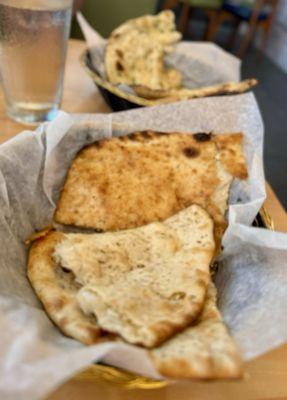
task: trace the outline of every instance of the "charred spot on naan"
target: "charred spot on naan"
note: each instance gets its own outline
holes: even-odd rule
[[[211,140],[212,138],[212,133],[207,133],[199,132],[201,133],[197,133],[193,134],[194,139],[198,142],[206,142]]]
[[[188,148],[184,148],[183,151],[184,155],[189,158],[194,158],[198,156],[199,156],[200,153],[199,149],[198,149],[194,147],[186,147]]]

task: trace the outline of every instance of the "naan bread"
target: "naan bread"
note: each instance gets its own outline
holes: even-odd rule
[[[192,326],[188,327],[183,331],[170,339],[159,347],[150,350],[150,355],[156,367],[162,375],[175,378],[202,378],[206,379],[219,378],[234,378],[242,376],[242,367],[240,357],[236,348],[226,329],[216,306],[216,292],[214,286],[210,283],[203,310]],[[84,314],[79,305],[77,297],[82,284],[76,282],[74,275],[54,261],[52,256],[58,246],[65,246],[69,240],[71,245],[77,235],[73,235],[56,232],[50,232],[45,237],[35,241],[30,250],[28,266],[28,275],[31,283],[38,297],[42,302],[47,313],[63,333],[76,339],[87,345],[93,344],[105,340],[113,340],[117,338],[104,333],[93,316]],[[88,257],[89,251],[81,258],[88,262],[86,273],[92,267],[93,259]],[[116,282],[125,271],[121,269],[115,268],[113,276]],[[110,279],[110,270],[106,271],[101,267],[102,272],[101,279]],[[80,251],[76,258],[79,263],[83,248],[80,240]],[[181,294],[177,292],[174,301],[180,301]],[[108,262],[115,260],[106,253]],[[72,245],[78,246],[78,241]],[[179,225],[177,229],[182,229]]]
[[[171,45],[178,41],[181,37],[180,33],[175,31],[174,15],[171,11],[167,10],[155,16],[148,15],[128,21],[113,31],[107,43],[105,54],[105,66],[107,77],[109,82],[115,85],[121,84],[132,85],[143,85],[155,90],[176,88],[181,85],[181,74],[173,68],[165,68],[164,63],[164,54],[172,50]]]
[[[134,85],[132,86],[135,92],[141,97],[148,99],[165,99],[169,101],[174,101],[187,99],[198,98],[231,94],[239,94],[248,91],[257,85],[258,81],[255,79],[247,79],[240,82],[229,82],[222,84],[192,89],[183,88],[173,89],[163,89],[155,90],[147,86],[141,85]]]
[[[242,148],[243,135],[239,133],[220,135],[202,133],[194,134],[174,133],[166,134],[158,132],[148,131],[108,140],[99,141],[85,148],[77,155],[70,168],[57,208],[54,218],[60,224],[91,228],[101,231],[113,231],[138,227],[156,221],[162,221],[194,203],[206,209],[215,221],[215,236],[218,247],[223,233],[226,227],[225,212],[227,208],[228,191],[233,178],[246,179],[247,173]]]
[[[28,277],[31,284],[49,316],[60,329],[63,333],[76,339],[85,344],[89,345],[101,341],[104,336],[94,317],[84,315],[77,303],[76,296],[80,286],[75,280],[73,275],[67,270],[64,270],[52,260],[52,255],[56,245],[64,239],[64,234],[57,232],[50,232],[44,237],[35,241],[30,248],[28,263]]]
[[[226,327],[216,306],[216,289],[212,283],[209,288],[203,311],[195,323],[160,346],[150,351],[150,355],[156,367],[161,374],[168,377],[177,378],[202,378],[206,379],[223,378],[238,378],[242,376],[242,362],[238,351],[235,344],[230,336]]]
[[[98,234],[66,234],[61,242],[56,246],[55,258],[60,265],[72,272],[81,287],[76,296],[78,304],[86,315],[95,315],[100,326],[105,330],[119,335],[128,342],[149,347],[156,346],[192,322],[201,311],[210,281],[209,265],[214,254],[213,222],[205,210],[195,204],[161,223],[157,222],[136,229]]]

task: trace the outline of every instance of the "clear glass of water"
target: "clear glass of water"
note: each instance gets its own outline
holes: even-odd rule
[[[22,123],[37,123],[53,119],[56,114],[61,101],[64,71],[67,46],[70,30],[72,7],[73,0],[0,0],[0,71],[7,112],[10,117]]]

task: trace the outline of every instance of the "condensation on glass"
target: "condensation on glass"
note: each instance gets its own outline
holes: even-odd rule
[[[0,68],[2,84],[6,103],[7,113],[13,118],[21,122],[34,123],[53,119],[56,114],[61,102],[63,79],[67,46],[70,30],[72,0],[0,0]]]

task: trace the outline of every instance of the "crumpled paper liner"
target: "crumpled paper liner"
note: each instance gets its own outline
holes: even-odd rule
[[[56,202],[68,168],[77,151],[85,145],[101,138],[130,133],[135,130],[150,129],[165,131],[205,132],[226,133],[243,131],[245,135],[244,148],[250,176],[248,182],[237,181],[232,185],[229,212],[229,226],[224,237],[224,251],[221,258],[221,266],[216,278],[219,294],[219,307],[240,349],[245,360],[260,355],[287,340],[287,319],[284,307],[287,301],[287,235],[248,226],[257,214],[265,198],[264,179],[262,161],[263,127],[257,104],[252,93],[234,96],[191,100],[168,105],[112,114],[72,116],[62,113],[51,123],[43,125],[34,132],[26,131],[0,146],[0,231],[1,249],[0,268],[1,272],[0,289],[0,398],[12,400],[31,400],[43,397],[67,379],[93,362],[103,360],[107,363],[155,378],[159,378],[145,350],[123,343],[108,343],[86,347],[77,342],[62,335],[45,314],[26,277],[27,247],[22,243],[30,234],[50,223]]]

